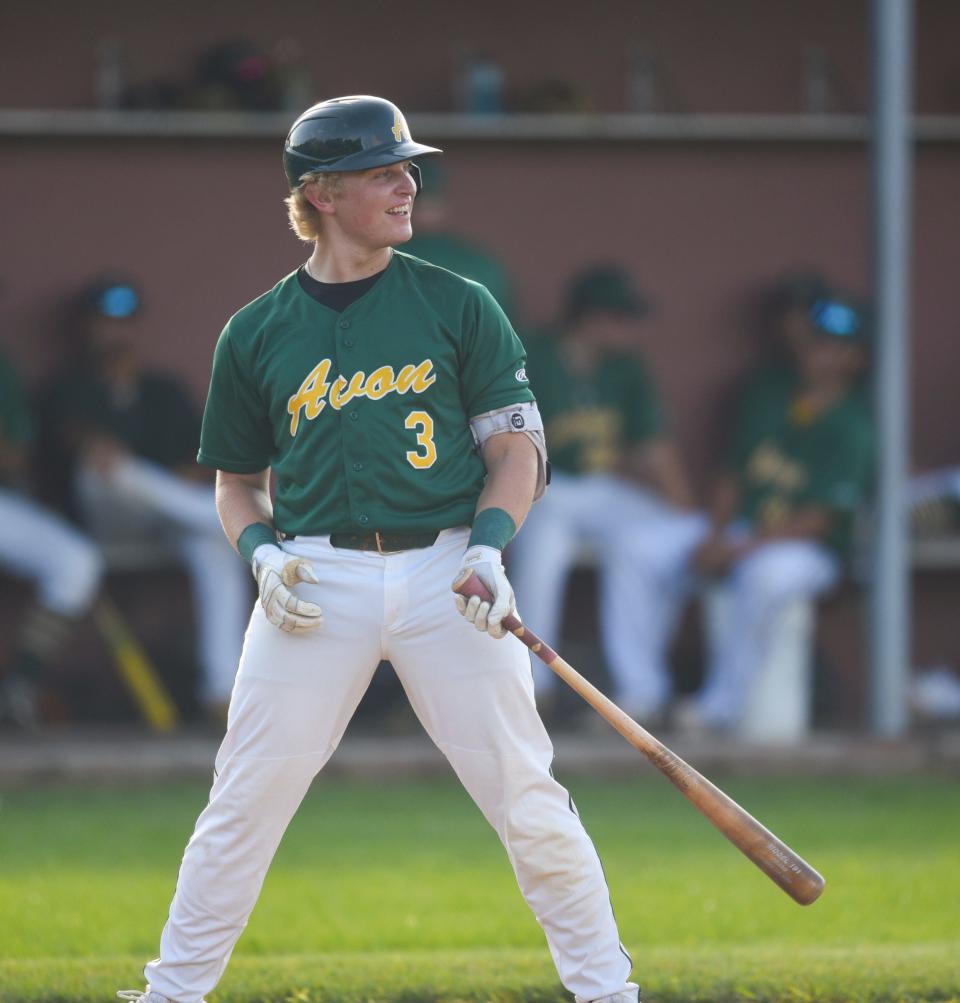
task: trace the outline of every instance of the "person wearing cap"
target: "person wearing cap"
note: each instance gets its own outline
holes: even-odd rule
[[[595,554],[599,571],[599,603],[603,645],[615,701],[634,718],[651,723],[663,713],[673,693],[666,646],[684,596],[682,568],[706,532],[705,518],[694,510],[691,490],[671,435],[661,399],[641,351],[642,324],[652,309],[620,267],[601,265],[580,271],[569,287],[564,315],[557,331],[530,341],[527,370],[540,404],[551,461],[551,489],[530,515],[523,534],[512,545],[509,566],[523,620],[552,644],[559,645],[565,585],[585,546]],[[557,684],[554,675],[536,659],[532,660],[539,701],[550,704]]]
[[[381,659],[390,661],[416,713],[507,850],[520,890],[543,929],[560,979],[580,1002],[635,1003],[639,988],[629,980],[631,962],[621,945],[602,865],[565,789],[551,774],[552,744],[536,709],[526,648],[502,623],[516,605],[500,556],[547,479],[542,424],[525,371],[525,350],[500,306],[484,286],[400,251],[412,234],[418,173],[412,159],[442,152],[414,141],[399,107],[377,96],[356,95],[320,102],[296,119],[283,146],[290,225],[310,249],[306,262],[230,317],[216,345],[197,461],[217,471],[217,502],[226,535],[249,563],[260,594],[249,623],[209,800],[186,847],[158,958],[146,965],[147,988],[121,994],[140,1003],[199,1003],[220,978],[250,915],[280,839],[315,777],[333,754]],[[477,578],[490,596],[454,594],[452,584]]]
[[[822,595],[837,583],[850,548],[854,515],[870,493],[873,459],[873,430],[863,380],[869,357],[869,323],[865,309],[856,299],[823,287],[809,302],[792,341],[795,364],[792,374],[781,371],[768,378],[752,380],[740,402],[727,468],[713,491],[710,534],[695,554],[695,564],[704,577],[725,583],[730,595],[730,622],[737,626],[714,641],[701,691],[678,708],[677,722],[684,727],[734,731],[740,723],[749,689],[767,652],[776,615],[791,599]]]
[[[29,730],[43,723],[42,693],[50,679],[51,669],[63,651],[76,622],[88,611],[98,592],[104,564],[96,544],[62,518],[29,496],[28,455],[36,429],[22,384],[10,360],[0,354],[0,569],[30,583],[31,594],[19,616],[14,645],[7,663],[0,668],[0,722]]]
[[[200,712],[218,727],[224,722],[249,609],[250,589],[244,566],[225,541],[216,511],[212,478],[198,471],[194,458],[201,420],[190,392],[175,375],[145,365],[136,340],[143,306],[137,285],[123,278],[105,278],[83,288],[69,326],[73,352],[42,393],[40,410],[44,427],[43,456],[53,475],[64,480],[65,503],[81,524],[103,545],[164,544],[170,548],[189,574],[195,606],[196,661],[200,671],[198,699]]]

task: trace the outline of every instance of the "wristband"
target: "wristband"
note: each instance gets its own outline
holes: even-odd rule
[[[488,508],[476,513],[468,546],[487,546],[502,551],[516,532],[516,525],[510,515],[504,510],[500,508]]]
[[[240,535],[237,541],[237,549],[240,554],[248,563],[252,561],[253,553],[260,545],[267,544],[276,545],[277,538],[275,529],[260,522],[256,522],[247,526]]]

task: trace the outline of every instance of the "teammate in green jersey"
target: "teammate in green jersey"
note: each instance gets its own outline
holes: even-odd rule
[[[95,282],[82,292],[68,330],[75,349],[44,388],[41,399],[44,447],[56,461],[55,473],[66,476],[66,486],[82,523],[101,545],[160,541],[175,555],[189,577],[195,612],[196,661],[200,671],[197,699],[204,713],[220,728],[224,722],[249,611],[250,582],[243,564],[224,538],[214,503],[213,475],[193,463],[200,420],[189,391],[175,375],[152,368],[138,353],[136,335],[142,296],[134,283],[114,278]]]
[[[314,248],[306,264],[231,318],[218,343],[201,437],[200,462],[218,469],[217,506],[228,537],[251,563],[261,593],[247,632],[210,799],[185,853],[158,960],[147,965],[148,989],[123,996],[144,1003],[196,1003],[216,984],[252,909],[280,837],[317,772],[331,757],[381,658],[391,661],[419,718],[507,848],[522,892],[542,925],[561,979],[580,1000],[636,1001],[600,861],[564,790],[551,776],[552,746],[536,711],[526,650],[500,623],[514,602],[499,556],[546,480],[542,425],[524,373],[524,349],[489,292],[475,283],[393,249],[410,238],[417,172],[410,158],[441,152],[414,142],[400,110],[378,97],[351,97],[322,102],[297,119],[284,150],[292,224]],[[494,602],[454,602],[449,585],[465,567],[475,571],[494,595]],[[275,500],[268,492],[270,470],[277,476]]]
[[[742,399],[729,468],[715,489],[711,533],[695,557],[702,573],[725,582],[730,592],[730,623],[736,626],[713,644],[703,689],[677,716],[683,724],[734,730],[742,716],[750,686],[767,651],[776,614],[793,598],[817,596],[834,586],[849,548],[853,516],[869,493],[873,459],[873,436],[868,404],[860,382],[867,362],[868,326],[863,309],[852,299],[824,289],[808,308],[805,336],[796,338],[797,370],[792,376],[784,371],[754,382]]]
[[[547,638],[559,637],[565,583],[585,544],[596,558],[602,641],[616,702],[630,715],[647,723],[665,710],[673,690],[666,645],[684,598],[683,571],[706,532],[706,519],[692,508],[692,496],[656,388],[637,343],[647,306],[620,268],[601,266],[586,269],[574,278],[559,333],[531,340],[527,368],[537,392],[553,469],[550,492],[534,511],[510,552],[510,569],[521,609],[532,630]],[[549,697],[557,686],[555,675],[534,658],[533,665],[538,697]]]
[[[0,722],[30,728],[42,723],[40,692],[51,664],[62,651],[75,622],[85,614],[95,599],[103,571],[103,560],[96,545],[63,519],[35,502],[26,491],[28,448],[33,436],[33,423],[20,379],[8,359],[0,354],[0,568],[30,585],[30,601],[21,605],[13,651],[9,661],[0,672]]]

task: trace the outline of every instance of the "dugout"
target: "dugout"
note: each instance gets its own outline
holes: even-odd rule
[[[227,315],[301,260],[304,252],[285,227],[279,144],[292,113],[188,107],[114,108],[106,72],[112,66],[120,86],[192,79],[202,54],[229,38],[246,38],[274,59],[296,28],[299,64],[315,93],[384,92],[405,108],[417,137],[447,150],[448,198],[460,228],[496,253],[513,273],[528,324],[549,319],[568,275],[584,260],[622,261],[661,305],[646,347],[666,394],[689,468],[708,479],[730,393],[759,352],[748,309],[754,289],[799,264],[815,264],[847,287],[866,288],[869,268],[868,72],[867,4],[780,0],[605,2],[596,5],[423,3],[415,14],[382,4],[332,5],[308,15],[291,0],[264,7],[254,2],[152,5],[99,0],[83,6],[56,0],[40,8],[20,2],[8,5],[0,65],[0,193],[9,248],[0,300],[0,338],[31,381],[48,371],[56,347],[57,299],[120,263],[141,282],[153,308],[143,327],[149,361],[178,372],[202,399],[214,341]],[[960,8],[937,0],[917,3],[915,218],[912,338],[913,461],[919,469],[956,462],[954,296],[947,262],[957,258],[960,161],[960,94],[952,48],[960,29]],[[915,665],[960,658],[942,614],[960,596],[960,580],[949,562],[937,561],[917,579]],[[481,48],[502,71],[502,115],[463,114],[457,88],[465,58]],[[852,680],[863,678],[859,600],[842,598],[836,611],[824,610],[825,641]]]

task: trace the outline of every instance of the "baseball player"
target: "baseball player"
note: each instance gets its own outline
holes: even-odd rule
[[[195,604],[197,663],[200,669],[199,704],[214,725],[223,728],[250,604],[250,581],[244,566],[225,540],[215,509],[212,473],[198,469],[193,459],[201,420],[186,388],[174,375],[150,368],[138,355],[134,334],[142,307],[140,293],[131,282],[111,280],[94,283],[83,293],[71,331],[76,350],[42,395],[48,450],[59,457],[58,466],[68,473],[68,488],[83,523],[101,544],[163,539],[181,560],[189,577]]]
[[[95,544],[55,514],[38,505],[23,489],[26,466],[26,451],[33,435],[33,424],[18,377],[8,360],[0,355],[0,568],[32,583],[36,596],[21,617],[19,634],[13,655],[0,680],[0,720],[30,729],[41,721],[39,694],[49,665],[60,653],[76,620],[87,612],[97,593],[104,564]]]
[[[825,289],[807,307],[805,329],[795,337],[796,372],[765,370],[742,397],[729,467],[714,490],[711,532],[694,557],[701,572],[723,582],[731,601],[730,629],[712,639],[707,675],[700,693],[677,708],[677,724],[692,729],[732,730],[739,724],[750,687],[768,647],[771,626],[778,611],[793,598],[818,596],[835,586],[850,547],[854,513],[868,496],[873,462],[873,432],[868,398],[860,382],[868,360],[868,322],[862,307],[851,298]]]
[[[636,1001],[600,861],[564,790],[551,776],[552,746],[535,709],[527,651],[500,623],[515,604],[500,556],[544,482],[545,459],[540,418],[524,372],[524,348],[486,288],[393,249],[410,238],[417,171],[410,158],[442,152],[414,142],[400,110],[384,99],[360,95],[317,103],[295,122],[283,147],[291,224],[314,248],[307,263],[232,317],[217,343],[198,460],[218,470],[217,501],[226,534],[251,564],[261,595],[248,627],[211,794],[185,852],[158,959],[147,964],[148,989],[120,994],[141,1003],[196,1003],[216,984],[247,921],[278,843],[312,780],[333,753],[380,660],[390,659],[417,715],[503,842],[526,900],[542,925],[561,979],[579,1000]],[[454,601],[450,583],[466,568],[474,570],[493,593],[493,603]],[[277,481],[272,505],[267,485],[271,469]]]
[[[692,508],[692,497],[650,372],[636,348],[638,322],[650,309],[618,267],[602,266],[587,268],[572,281],[560,330],[531,341],[527,367],[536,386],[554,473],[549,494],[536,508],[510,552],[510,569],[520,608],[531,628],[546,638],[559,638],[565,581],[586,544],[597,557],[602,638],[616,702],[630,715],[646,723],[663,712],[673,691],[666,648],[683,599],[683,570],[706,531],[706,519]],[[558,681],[536,658],[532,660],[539,701],[549,701]]]

